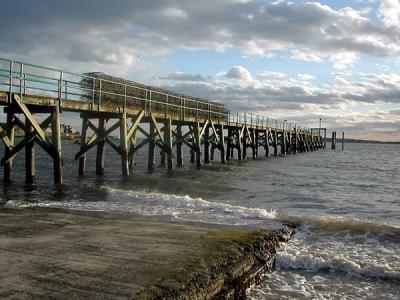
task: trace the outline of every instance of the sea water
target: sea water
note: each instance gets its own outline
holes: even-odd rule
[[[110,211],[146,215],[161,215],[183,220],[236,225],[248,224],[260,228],[274,223],[293,223],[298,227],[292,240],[278,251],[275,271],[266,275],[260,284],[250,289],[248,295],[250,299],[351,299],[357,298],[400,299],[400,145],[366,144],[345,144],[345,150],[323,150],[310,153],[265,158],[261,148],[258,160],[233,161],[223,165],[216,161],[198,170],[189,161],[186,154],[184,167],[168,172],[162,168],[157,168],[151,173],[146,172],[147,158],[145,147],[137,154],[135,169],[129,178],[120,177],[120,159],[111,149],[107,149],[105,175],[99,178],[94,175],[94,152],[89,152],[87,176],[81,177],[77,175],[78,165],[74,157],[80,146],[66,141],[63,146],[65,184],[61,187],[52,186],[52,165],[44,152],[37,151],[37,184],[33,187],[24,185],[23,155],[14,161],[14,182],[10,185],[1,187],[0,205],[1,209],[15,209],[34,206],[103,211]]]

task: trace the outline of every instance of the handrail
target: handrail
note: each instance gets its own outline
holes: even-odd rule
[[[197,120],[199,114],[207,115],[210,119],[213,115],[229,124],[234,124],[239,126],[248,125],[261,129],[275,129],[285,131],[311,132],[309,128],[298,124],[285,121],[281,121],[260,115],[246,112],[231,112],[226,105],[204,100],[188,98],[183,95],[164,92],[139,85],[131,82],[127,83],[119,82],[104,78],[71,72],[54,68],[46,67],[11,59],[4,58],[0,57],[0,90],[4,87],[9,94],[18,93],[21,97],[29,91],[34,92],[39,92],[41,96],[56,95],[60,106],[63,100],[80,100],[83,98],[93,103],[92,110],[101,110],[102,99],[108,96],[118,98],[117,103],[121,103],[121,108],[126,109],[129,105],[129,101],[134,100],[140,101],[144,107],[145,112],[150,112],[152,105],[161,105],[167,117],[169,111],[174,109],[179,111],[182,120],[185,120],[185,114],[191,112]],[[101,87],[105,84],[112,84],[122,89],[124,93],[112,92]],[[145,95],[145,98],[127,94],[127,89],[131,88],[134,89]],[[166,98],[164,102],[153,98],[157,96],[162,96]],[[171,103],[170,98],[179,100],[179,104]],[[85,80],[91,82],[91,86],[85,85]],[[18,70],[15,69],[19,66]]]

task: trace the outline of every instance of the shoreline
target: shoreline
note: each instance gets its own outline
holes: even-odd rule
[[[275,253],[280,244],[289,240],[295,229],[285,226],[261,231],[249,226],[218,225],[183,221],[165,218],[106,212],[77,211],[49,208],[0,209],[1,224],[0,229],[0,253],[3,258],[0,263],[0,298],[46,298],[50,296],[60,299],[75,297],[82,298],[125,299],[234,299],[244,298],[247,289],[261,280],[263,274],[272,270],[275,262]]]

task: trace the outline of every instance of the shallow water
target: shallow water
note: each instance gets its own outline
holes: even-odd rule
[[[298,225],[297,232],[293,239],[277,253],[277,270],[267,275],[260,285],[251,289],[248,296],[252,299],[279,298],[306,298],[327,299],[364,298],[395,299],[400,297],[400,193],[399,158],[400,145],[347,144],[345,151],[319,151],[311,153],[233,162],[223,165],[215,162],[197,171],[188,161],[184,167],[171,173],[159,167],[152,173],[146,173],[146,151],[140,151],[134,173],[125,179],[120,176],[120,161],[116,155],[107,149],[106,175],[101,178],[94,176],[94,153],[90,153],[88,164],[88,175],[81,178],[77,175],[77,163],[72,159],[79,146],[69,143],[64,146],[65,176],[65,185],[59,189],[52,185],[52,166],[43,153],[38,152],[37,183],[34,188],[23,185],[23,156],[15,162],[15,181],[9,186],[2,188],[1,200],[3,208],[14,209],[29,206],[58,207],[72,209],[118,211],[149,215],[165,215],[174,218],[224,224],[251,224],[261,228],[272,222],[288,221]]]

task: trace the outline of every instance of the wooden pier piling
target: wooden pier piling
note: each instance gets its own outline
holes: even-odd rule
[[[104,175],[105,163],[105,128],[107,121],[104,117],[100,117],[98,120],[98,132],[99,136],[103,136],[97,144],[96,163],[96,175]]]
[[[8,113],[7,111],[6,137],[8,138],[9,146],[5,145],[5,156],[8,156],[10,153],[10,148],[14,146],[14,137],[15,129],[14,131],[15,126],[14,124],[15,120],[15,116],[14,112],[10,111]],[[9,161],[4,164],[4,182],[8,183],[10,182],[12,177],[13,159],[10,159]]]
[[[183,144],[182,137],[182,127],[179,123],[176,127],[176,131],[177,135],[176,140],[176,147],[177,163],[177,167],[182,167],[183,165],[183,161],[182,144]]]
[[[58,106],[54,106],[52,114],[52,135],[53,155],[54,184],[63,184],[63,166],[61,148],[62,147],[61,142],[61,131],[60,112]]]
[[[36,173],[35,166],[35,143],[34,139],[29,139],[29,137],[33,132],[33,128],[28,118],[26,118],[25,123],[25,138],[27,141],[25,147],[25,182],[28,184],[34,184],[35,182]]]

